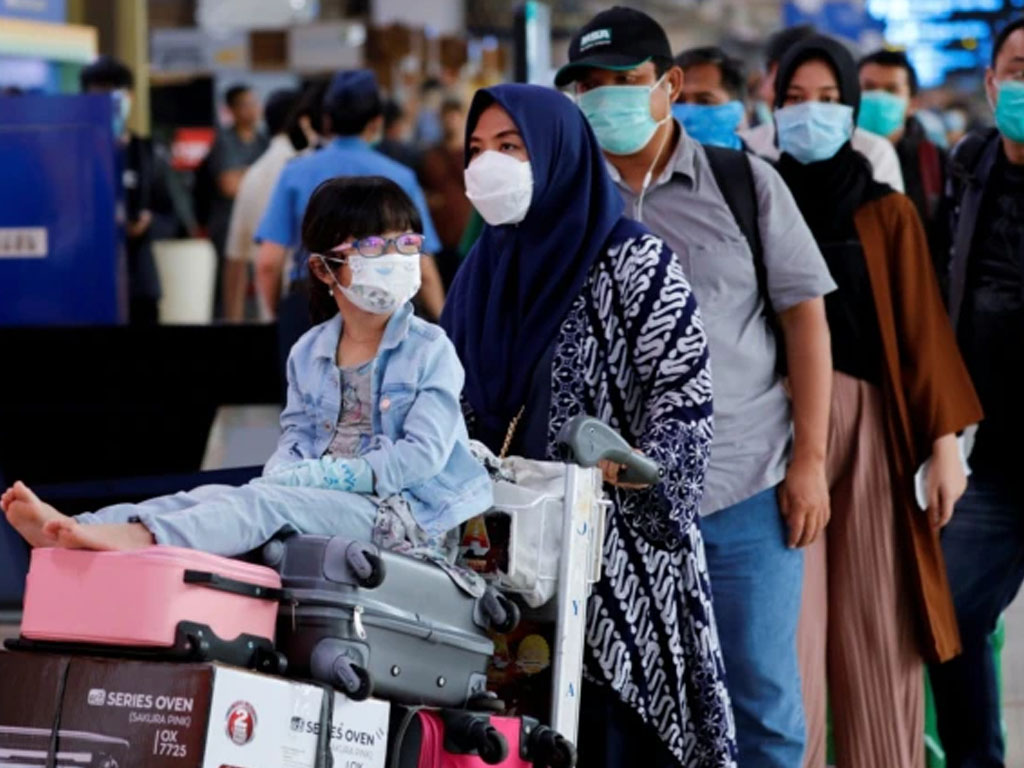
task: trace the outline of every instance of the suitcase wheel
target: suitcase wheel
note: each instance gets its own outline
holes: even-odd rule
[[[354,541],[346,550],[346,559],[360,587],[367,589],[372,589],[378,587],[383,583],[386,573],[383,561],[377,553],[368,549],[366,545]]]
[[[263,563],[269,567],[276,568],[283,562],[285,556],[286,548],[285,543],[279,539],[272,539],[264,545],[262,552]]]
[[[492,629],[500,634],[511,632],[519,623],[521,616],[521,612],[518,605],[505,595],[493,589],[489,588],[482,597],[482,607]]]
[[[482,762],[488,765],[499,765],[508,759],[509,753],[508,741],[491,723],[489,718],[458,710],[445,710],[442,715],[445,727],[445,743],[464,755],[476,752]]]
[[[478,754],[483,762],[488,765],[499,765],[507,760],[509,753],[507,741],[503,735],[492,726],[488,726],[481,735],[476,746]]]
[[[276,662],[276,670],[275,674],[282,675],[287,671],[288,665],[288,661],[287,656],[283,653],[279,651],[275,652]]]
[[[256,653],[254,659],[254,668],[266,674],[279,675],[284,675],[288,668],[288,660],[286,655],[281,652],[268,649],[259,649]]]
[[[367,670],[356,664],[349,657],[339,656],[335,661],[333,667],[333,683],[338,687],[353,701],[362,701],[370,697],[373,688],[371,679]]]
[[[544,726],[537,726],[529,736],[527,747],[528,758],[536,768],[573,768],[576,764],[576,751],[572,743],[551,728]]]

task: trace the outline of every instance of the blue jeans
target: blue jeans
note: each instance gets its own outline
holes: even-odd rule
[[[120,504],[77,516],[76,521],[85,524],[124,523],[136,519],[148,528],[158,544],[196,549],[224,556],[236,556],[258,548],[278,534],[295,533],[338,536],[365,541],[371,541],[379,505],[367,496],[335,490],[283,486],[266,483],[251,483],[241,487],[210,485],[134,504]]]
[[[799,768],[805,745],[805,723],[796,642],[802,588],[803,552],[786,547],[786,529],[779,510],[776,488],[771,488],[735,505],[701,519],[713,595],[714,610],[726,668],[727,682],[735,715],[740,767],[745,768]]]
[[[930,672],[939,723],[939,734],[947,755],[947,768],[1003,768],[1005,758],[1001,730],[999,691],[989,637],[995,629],[999,617],[1013,600],[1024,580],[1024,485],[1018,480],[974,476],[942,536],[942,544],[964,650],[962,655],[942,665],[931,665]]]

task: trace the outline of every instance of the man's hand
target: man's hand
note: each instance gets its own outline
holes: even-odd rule
[[[964,493],[967,487],[967,478],[960,456],[955,434],[947,434],[934,441],[932,455],[926,483],[926,495],[928,503],[927,513],[934,528],[939,529],[947,525],[953,515],[954,505]]]
[[[789,527],[788,546],[792,548],[806,547],[815,541],[830,520],[830,500],[824,464],[821,460],[796,458],[789,466],[786,477],[779,490],[779,501],[781,512]]]
[[[224,170],[217,178],[217,185],[222,196],[229,199],[234,199],[237,195],[242,179],[247,169],[246,167]]]
[[[133,222],[128,222],[125,229],[128,237],[133,238],[141,237],[149,228],[152,222],[152,216],[151,212],[144,210],[140,214],[138,219]]]

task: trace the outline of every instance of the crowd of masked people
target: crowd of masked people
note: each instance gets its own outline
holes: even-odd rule
[[[225,312],[238,318],[251,264],[264,316],[278,319],[284,352],[310,327],[308,306],[335,300],[334,267],[364,241],[313,254],[309,242],[333,245],[331,233],[303,222],[311,196],[333,177],[383,177],[402,189],[416,243],[373,231],[421,260],[417,313],[441,323],[466,373],[461,399],[470,435],[495,450],[553,459],[559,427],[579,411],[601,417],[666,469],[659,487],[627,485],[605,466],[611,497],[602,578],[589,602],[580,765],[822,767],[830,712],[837,764],[848,768],[924,768],[925,670],[935,696],[939,733],[950,768],[1003,766],[998,680],[989,637],[1024,579],[1024,482],[1016,462],[1024,415],[1024,17],[1008,23],[997,36],[983,85],[996,127],[973,130],[948,149],[928,118],[914,113],[917,77],[905,54],[881,50],[858,60],[846,45],[808,28],[783,30],[768,45],[760,120],[744,107],[745,77],[720,49],[699,47],[676,57],[660,24],[640,11],[619,7],[600,13],[575,33],[555,86],[500,85],[478,91],[467,108],[433,91],[433,107],[414,117],[383,98],[370,71],[342,71],[312,93],[277,92],[266,103],[267,138],[256,130],[247,91],[228,93],[236,127],[219,139],[209,164],[219,196],[213,207],[225,258]],[[393,278],[382,277],[361,293],[337,284],[360,307]],[[145,231],[145,201],[128,207],[133,238]],[[370,221],[389,222],[400,206],[385,194]],[[125,85],[82,80],[89,89]]]

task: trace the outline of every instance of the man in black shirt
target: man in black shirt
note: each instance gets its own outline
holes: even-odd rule
[[[153,180],[153,161],[151,143],[128,130],[127,120],[131,110],[134,80],[131,70],[118,60],[108,56],[102,56],[82,70],[80,76],[81,90],[85,93],[109,93],[113,103],[113,132],[118,145],[117,158],[122,187],[121,205],[123,214],[120,218],[124,234],[127,268],[129,303],[129,320],[132,324],[155,325],[158,319],[157,307],[160,296],[160,284],[153,256],[150,229],[152,218],[150,204]]]
[[[948,255],[948,217],[942,204],[942,197],[945,181],[946,153],[927,138],[924,127],[915,115],[915,101],[919,86],[917,73],[904,52],[883,49],[864,57],[859,64],[860,81],[863,92],[859,126],[888,138],[894,144],[900,162],[906,193],[914,203],[925,227],[934,263],[941,280]]]
[[[997,129],[969,134],[951,152],[947,190],[953,225],[949,281],[949,308],[960,344],[985,412],[970,459],[973,474],[970,485],[943,534],[943,549],[957,612],[964,652],[959,658],[931,669],[941,737],[950,768],[985,768],[1004,765],[1004,746],[1001,734],[999,693],[989,638],[1000,616],[1016,595],[1024,578],[1024,469],[1020,461],[1024,429],[1024,155],[1024,17],[1005,27],[996,40],[992,64],[986,75],[987,96],[995,109]]]

